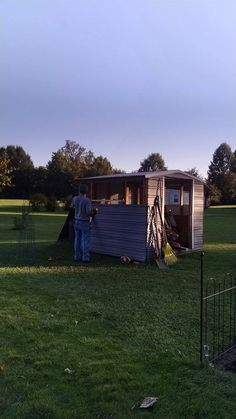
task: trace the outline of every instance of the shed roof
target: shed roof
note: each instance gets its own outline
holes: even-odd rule
[[[78,179],[81,181],[96,180],[113,180],[118,179],[135,178],[133,177],[142,178],[160,178],[164,177],[168,178],[187,179],[191,179],[199,181],[197,182],[205,183],[204,181],[198,178],[180,170],[167,170],[163,171],[159,171],[143,172],[123,173],[108,175],[89,177],[82,178]]]

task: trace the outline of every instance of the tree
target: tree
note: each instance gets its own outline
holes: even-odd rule
[[[3,146],[0,150],[0,152],[4,150],[12,165],[13,166],[15,171],[23,170],[28,169],[33,169],[34,166],[30,156],[25,151],[22,146],[19,146],[9,145],[4,149]]]
[[[236,202],[236,173],[234,173],[231,171],[227,173],[226,173],[223,180],[224,180],[221,191],[222,193],[222,200],[221,200],[223,204],[228,204]]]
[[[32,188],[32,174],[34,167],[33,163],[29,155],[24,150],[21,146],[10,145],[5,148],[0,148],[0,153],[5,152],[7,157],[10,162],[11,167],[13,168],[12,173],[12,183],[11,181],[12,186],[10,188],[6,188],[4,195],[8,197],[17,197],[21,198],[28,197],[31,192]]]
[[[229,172],[231,168],[231,166],[233,162],[233,155],[232,151],[230,147],[227,143],[222,143],[215,151],[213,155],[213,158],[210,164],[208,172],[208,178],[209,182],[214,183],[220,183],[222,176]]]
[[[40,166],[36,168],[34,168],[32,175],[32,194],[39,193],[47,194],[48,184],[48,171],[46,167]]]
[[[209,184],[208,182],[208,191],[207,195],[209,200],[211,204],[218,204],[220,203],[222,198],[222,194],[220,190],[213,184]]]
[[[235,167],[235,155],[232,151],[230,147],[227,143],[223,143],[214,151],[213,158],[209,166],[208,175],[208,182],[210,187],[214,186],[220,191],[221,195],[221,203],[229,203],[235,200],[236,193],[235,186],[235,177],[236,175],[234,171]]]
[[[236,149],[233,154],[232,164],[231,165],[231,169],[233,173],[236,173]]]
[[[47,166],[49,171],[58,170],[69,173],[73,175],[73,177],[78,178],[84,175],[85,170],[92,165],[93,160],[94,156],[90,150],[88,151],[83,147],[79,144],[74,141],[66,140],[65,146],[61,147],[58,151],[53,153],[51,161],[49,161]]]
[[[86,176],[95,176],[108,175],[114,173],[114,171],[111,164],[108,159],[102,156],[97,156],[99,157],[94,157],[92,163],[86,173]]]
[[[191,169],[188,169],[184,172],[187,173],[202,180],[203,180],[203,176],[201,175],[196,167],[195,167]]]
[[[85,176],[87,171],[91,168],[94,159],[94,155],[90,150],[88,151],[79,144],[74,141],[66,140],[65,146],[61,147],[58,151],[53,153],[51,161],[49,161],[47,166],[48,172],[48,183],[47,194],[54,195],[58,198],[66,197],[70,193],[74,194],[77,190],[78,184],[78,179]]]
[[[6,187],[11,185],[12,171],[12,169],[10,165],[10,162],[5,152],[0,151],[0,192]]]
[[[140,162],[140,167],[138,171],[139,172],[148,172],[162,170],[167,170],[165,163],[162,157],[159,153],[151,153],[147,158]]]
[[[106,175],[114,173],[112,166],[108,159],[102,156],[95,157],[91,150],[87,150],[79,144],[74,141],[67,140],[64,146],[52,154],[52,159],[48,163],[47,167],[48,171],[48,178],[46,194],[49,195],[54,195],[58,198],[63,198],[71,193],[73,194],[77,192],[78,186],[78,180],[83,177],[89,176]]]

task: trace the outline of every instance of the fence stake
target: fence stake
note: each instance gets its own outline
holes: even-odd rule
[[[222,315],[222,323],[223,321],[222,328],[222,351],[224,351],[224,344],[225,340],[224,337],[225,339],[224,333],[225,335],[225,293],[223,294],[222,305],[223,312]],[[226,285],[225,276],[224,279],[223,286],[224,290],[226,289]]]
[[[213,290],[214,294],[213,307],[213,319],[214,317],[213,324],[213,353],[212,355],[214,360],[215,354],[215,350],[216,344],[215,340],[216,330],[216,295],[215,297],[216,289],[216,282],[214,278],[214,285]]]
[[[234,344],[236,341],[236,290],[234,290]],[[236,287],[236,277],[234,280],[234,284]]]
[[[221,299],[220,301],[221,295],[221,284],[219,281],[218,288],[218,335],[217,340],[218,346],[217,344],[218,350],[218,355],[220,352],[220,341],[221,325]]]
[[[231,290],[230,295],[230,300],[229,317],[229,342],[231,345],[232,341],[232,305],[233,289],[232,291],[233,283],[233,279],[231,274],[230,280],[231,278],[230,285]]]
[[[204,252],[201,252],[201,280],[200,301],[201,299],[200,306],[200,361],[202,364],[203,346],[203,264]]]

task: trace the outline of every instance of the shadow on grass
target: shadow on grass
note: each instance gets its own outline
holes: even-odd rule
[[[44,267],[75,266],[85,265],[86,264],[74,262],[73,257],[73,243],[66,241],[60,241],[40,240],[33,243],[34,256],[32,259],[30,254],[27,254],[27,247],[24,254],[19,255],[19,245],[18,241],[2,243],[0,245],[0,267],[10,267],[14,268],[21,267],[26,267],[39,266]],[[96,266],[105,267],[121,265],[120,259],[110,256],[91,253],[91,261],[89,266],[96,267]],[[145,265],[144,263],[139,265]]]

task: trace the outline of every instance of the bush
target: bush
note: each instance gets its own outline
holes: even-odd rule
[[[13,230],[22,230],[26,228],[26,226],[25,217],[20,217],[20,216],[18,217],[14,217],[13,222]]]
[[[62,199],[62,201],[64,205],[64,209],[65,211],[69,211],[71,204],[73,196],[71,195],[70,195],[66,196],[66,197]]]
[[[57,201],[55,197],[49,197],[46,204],[46,210],[50,212],[55,212],[55,211],[57,207]]]
[[[40,193],[36,193],[32,195],[31,196],[29,201],[32,207],[32,210],[35,211],[39,211],[43,209],[45,209],[45,207],[47,203],[47,198],[44,194]]]

